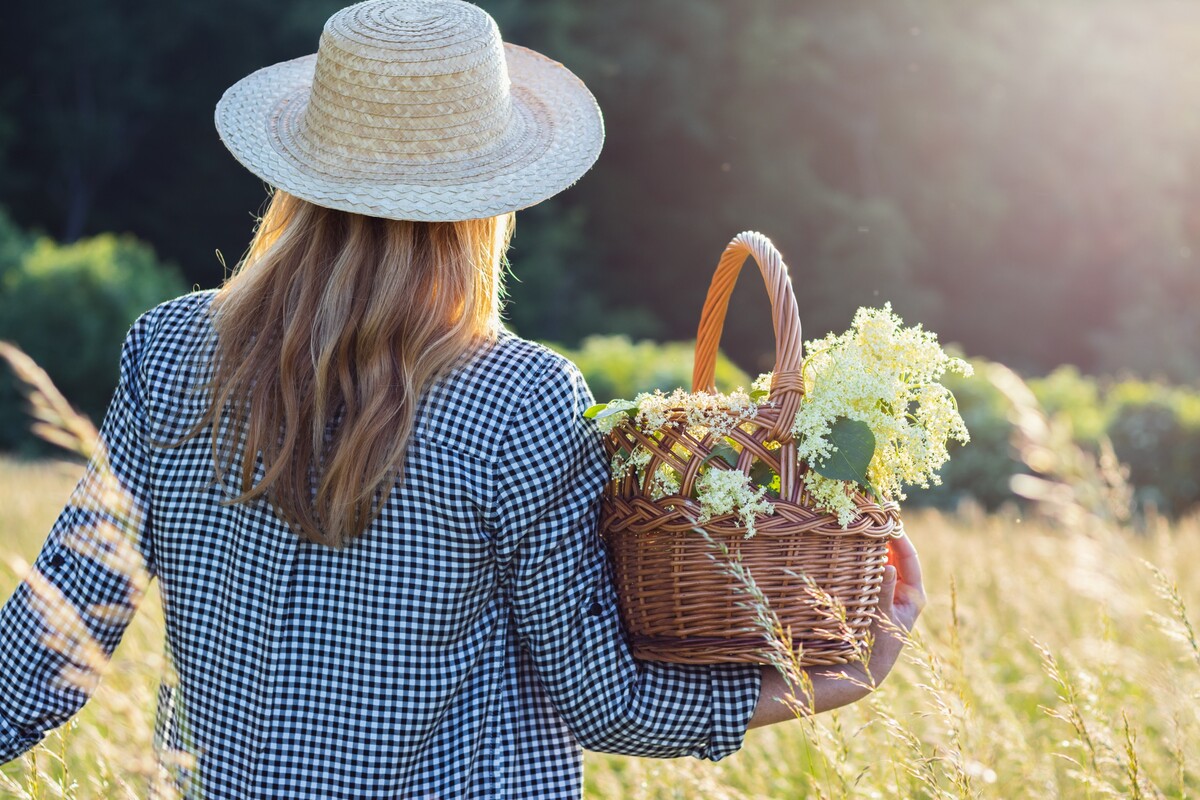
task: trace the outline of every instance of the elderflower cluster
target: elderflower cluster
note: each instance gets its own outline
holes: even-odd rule
[[[724,436],[746,421],[757,415],[758,406],[745,391],[740,388],[728,394],[701,392],[691,393],[678,388],[667,395],[660,391],[639,394],[633,402],[637,409],[635,420],[638,427],[645,433],[653,433],[663,428],[680,424],[679,419],[690,429],[703,430],[715,436]]]
[[[611,480],[618,482],[624,479],[632,471],[636,471],[640,478],[644,476],[645,469],[652,457],[651,452],[644,447],[639,446],[634,448],[632,452],[623,451],[616,453],[611,462]]]
[[[826,478],[813,470],[805,472],[802,479],[805,487],[817,508],[837,515],[839,525],[843,528],[847,527],[857,518],[858,510],[854,497],[853,486],[850,482]]]
[[[620,399],[616,399],[604,405],[605,410],[613,413],[597,417],[595,421],[598,428],[602,434],[607,435],[622,423],[626,419],[626,415],[618,412],[636,409],[636,404],[632,401]]]
[[[697,482],[698,495],[701,506],[701,514],[697,522],[702,524],[712,518],[736,512],[742,526],[746,528],[745,538],[749,538],[756,534],[755,520],[758,515],[773,515],[776,509],[765,497],[766,488],[752,485],[749,476],[739,470],[713,468],[703,472]]]
[[[841,416],[867,423],[876,439],[875,451],[866,475],[876,493],[898,500],[904,499],[903,486],[940,484],[937,471],[948,458],[947,444],[950,438],[964,444],[970,439],[951,392],[938,381],[948,371],[970,376],[972,369],[966,361],[946,355],[934,335],[918,326],[905,328],[888,303],[883,309],[859,309],[848,332],[805,344],[809,355],[804,365],[805,397],[792,429],[799,459],[813,466],[832,456],[831,426]],[[805,486],[821,508],[836,514],[844,528],[856,515],[850,483],[823,477],[811,470],[804,477]]]
[[[679,473],[672,468],[664,465],[660,467],[651,478],[649,486],[650,499],[657,500],[670,496],[678,495],[681,490]]]
[[[767,404],[766,392],[753,396],[740,388],[728,394],[676,390],[668,394],[661,391],[640,393],[632,400],[614,400],[597,408],[596,423],[601,433],[608,434],[623,424],[632,424],[642,433],[662,441],[663,430],[683,427],[698,441],[720,441],[758,415],[759,404]],[[766,488],[754,486],[746,474],[738,470],[727,470],[705,466],[695,484],[695,496],[701,506],[701,522],[720,515],[736,513],[750,537],[755,532],[754,521],[758,514],[774,514],[774,506],[765,500]],[[636,473],[638,482],[654,500],[677,495],[682,491],[680,473],[663,463],[651,472],[652,453],[645,446],[636,446],[631,452],[622,448],[613,457],[611,464],[611,480],[619,482]],[[675,442],[670,445],[675,455],[685,462],[693,456],[682,443]]]
[[[677,389],[667,395],[661,391],[639,393],[633,400],[613,400],[606,405],[607,414],[595,419],[600,432],[606,434],[612,431],[630,416],[641,431],[650,434],[682,424],[702,437],[703,433],[711,433],[716,436],[724,436],[758,414],[758,404],[741,388],[727,394],[717,394],[705,392],[692,393]]]
[[[681,490],[679,473],[665,464],[659,466],[646,482],[649,465],[653,455],[649,449],[638,445],[632,452],[620,451],[611,459],[611,480],[618,482],[624,480],[630,473],[636,473],[638,483],[646,487],[652,499],[658,500],[668,496],[677,495]]]

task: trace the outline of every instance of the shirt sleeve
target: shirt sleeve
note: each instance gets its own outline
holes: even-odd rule
[[[144,316],[130,329],[122,349],[119,382],[100,431],[100,445],[52,529],[31,571],[0,610],[0,764],[10,761],[38,743],[48,730],[65,722],[84,705],[155,572],[149,540],[149,468],[143,441],[144,427],[141,356],[148,318]]]
[[[759,696],[761,673],[756,665],[684,665],[639,661],[632,657],[620,622],[610,564],[598,533],[599,499],[609,472],[598,430],[581,415],[593,399],[576,367],[564,361],[550,365],[518,408],[498,462],[500,473],[498,503],[503,536],[512,537],[511,592],[517,631],[554,706],[582,746],[592,750],[651,757],[692,756],[716,761],[738,750]]]

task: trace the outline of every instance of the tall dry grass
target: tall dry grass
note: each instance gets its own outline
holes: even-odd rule
[[[716,797],[927,798],[1018,798],[1189,797],[1200,791],[1200,655],[1194,630],[1200,605],[1200,578],[1190,566],[1200,560],[1200,520],[1171,525],[1155,522],[1145,534],[1106,529],[1066,531],[1013,513],[999,515],[922,513],[909,515],[908,531],[921,552],[930,601],[904,658],[877,693],[855,706],[806,720],[749,732],[742,752],[716,765],[694,762],[652,762],[588,755],[588,797],[667,798]]]
[[[1200,649],[1196,633],[1200,603],[1200,518],[1170,524],[1153,516],[1131,525],[1112,504],[1122,491],[1119,469],[1061,445],[1054,422],[1023,402],[1019,384],[1009,384],[1025,440],[1017,442],[1035,474],[1017,489],[1037,498],[1041,512],[1028,518],[1016,510],[989,516],[967,508],[954,516],[930,512],[907,515],[907,530],[922,554],[929,604],[906,655],[882,687],[866,700],[840,711],[748,733],[743,751],[717,764],[689,760],[657,761],[587,754],[586,798],[670,798],[1185,798],[1200,792]],[[141,798],[154,775],[152,737],[153,696],[161,668],[162,615],[151,590],[88,707],[66,730],[0,772],[0,797]],[[30,561],[83,468],[76,464],[0,462],[0,595],[15,588],[14,558]]]
[[[7,596],[22,579],[27,583],[29,606],[44,622],[43,645],[65,656],[65,665],[54,680],[97,698],[89,707],[16,765],[0,769],[0,790],[4,796],[36,800],[43,797],[144,797],[152,791],[165,799],[177,795],[172,777],[191,757],[155,746],[152,713],[157,681],[169,672],[161,655],[162,627],[161,605],[150,589],[149,571],[130,536],[140,529],[142,513],[114,476],[95,427],[62,397],[43,370],[12,344],[0,341],[0,359],[6,360],[26,392],[35,433],[80,458],[91,458],[87,480],[76,483],[84,471],[83,465],[53,464],[26,466],[0,460],[0,485],[7,496],[0,517],[0,554],[11,554],[0,563],[0,593]],[[65,599],[59,588],[28,564],[38,546],[21,535],[36,528],[45,531],[69,494],[72,504],[92,512],[88,519],[62,531],[62,543],[123,576],[125,587],[124,602],[79,609]],[[124,648],[119,658],[112,659],[93,635],[85,619],[126,622],[139,607],[142,617],[131,626],[127,639],[143,639],[138,646]],[[48,501],[47,487],[62,484],[57,500]]]
[[[586,773],[587,798],[922,798],[1020,798],[1189,797],[1200,793],[1200,656],[1194,626],[1200,622],[1200,570],[1200,521],[1152,524],[1146,534],[1108,530],[1069,532],[1014,514],[987,516],[970,512],[952,516],[933,513],[909,514],[908,530],[921,551],[930,601],[906,656],[876,694],[855,706],[811,719],[749,732],[743,751],[720,763],[642,760],[588,753]],[[100,689],[64,737],[54,734],[43,747],[2,771],[22,787],[0,786],[0,797],[57,797],[58,761],[64,757],[76,788],[67,797],[100,798],[143,795],[119,793],[117,765],[152,754],[150,735],[157,672],[149,656],[161,651],[162,616],[152,591],[128,632]],[[0,460],[0,553],[30,560],[81,470],[76,465],[28,464]],[[17,577],[0,567],[0,593],[7,597]]]
[[[153,722],[155,694],[162,663],[163,618],[157,590],[149,591],[90,702],[72,722],[50,735],[42,745],[16,762],[0,768],[0,798],[145,798],[148,777],[154,773]],[[81,464],[66,462],[26,463],[0,458],[0,597],[7,598],[34,558],[52,523],[84,471]]]

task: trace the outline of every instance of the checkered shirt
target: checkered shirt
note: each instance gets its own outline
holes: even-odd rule
[[[597,431],[580,413],[592,402],[586,383],[569,360],[510,334],[429,388],[418,411],[401,483],[388,495],[381,514],[362,536],[340,551],[299,539],[264,502],[230,504],[212,478],[211,444],[207,433],[174,448],[160,445],[179,438],[205,411],[208,393],[196,390],[211,359],[210,292],[198,292],[161,305],[135,322],[122,349],[120,382],[101,431],[116,475],[145,514],[130,534],[158,583],[165,614],[167,654],[178,678],[162,681],[155,730],[162,749],[185,749],[199,758],[189,785],[208,798],[578,798],[582,793],[581,748],[640,756],[721,759],[739,748],[760,689],[757,666],[687,666],[635,661],[620,626],[608,561],[597,533],[598,499],[608,471]],[[55,680],[69,660],[42,644],[45,625],[24,582],[0,612],[0,764],[18,756],[80,709],[87,696]],[[87,610],[127,601],[129,581],[66,540],[86,536],[96,514],[85,501],[96,460],[51,531],[34,566],[81,612],[92,635],[110,652],[122,637],[124,622]]]

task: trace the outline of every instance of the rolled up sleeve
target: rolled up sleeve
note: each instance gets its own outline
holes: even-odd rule
[[[145,316],[133,326],[122,348],[120,380],[100,431],[100,447],[51,530],[31,571],[0,610],[0,764],[14,759],[38,743],[47,731],[67,721],[86,701],[107,660],[119,642],[155,569],[147,531],[149,508],[148,464],[144,448],[140,356],[147,325]]]
[[[512,548],[511,589],[517,631],[554,706],[581,745],[593,750],[648,757],[692,756],[716,761],[738,750],[760,694],[760,669],[753,665],[683,665],[640,661],[632,657],[620,622],[610,563],[598,532],[599,500],[608,475],[607,461],[596,427],[581,414],[593,401],[581,374],[567,361],[549,363],[518,408],[498,464],[501,532]]]

